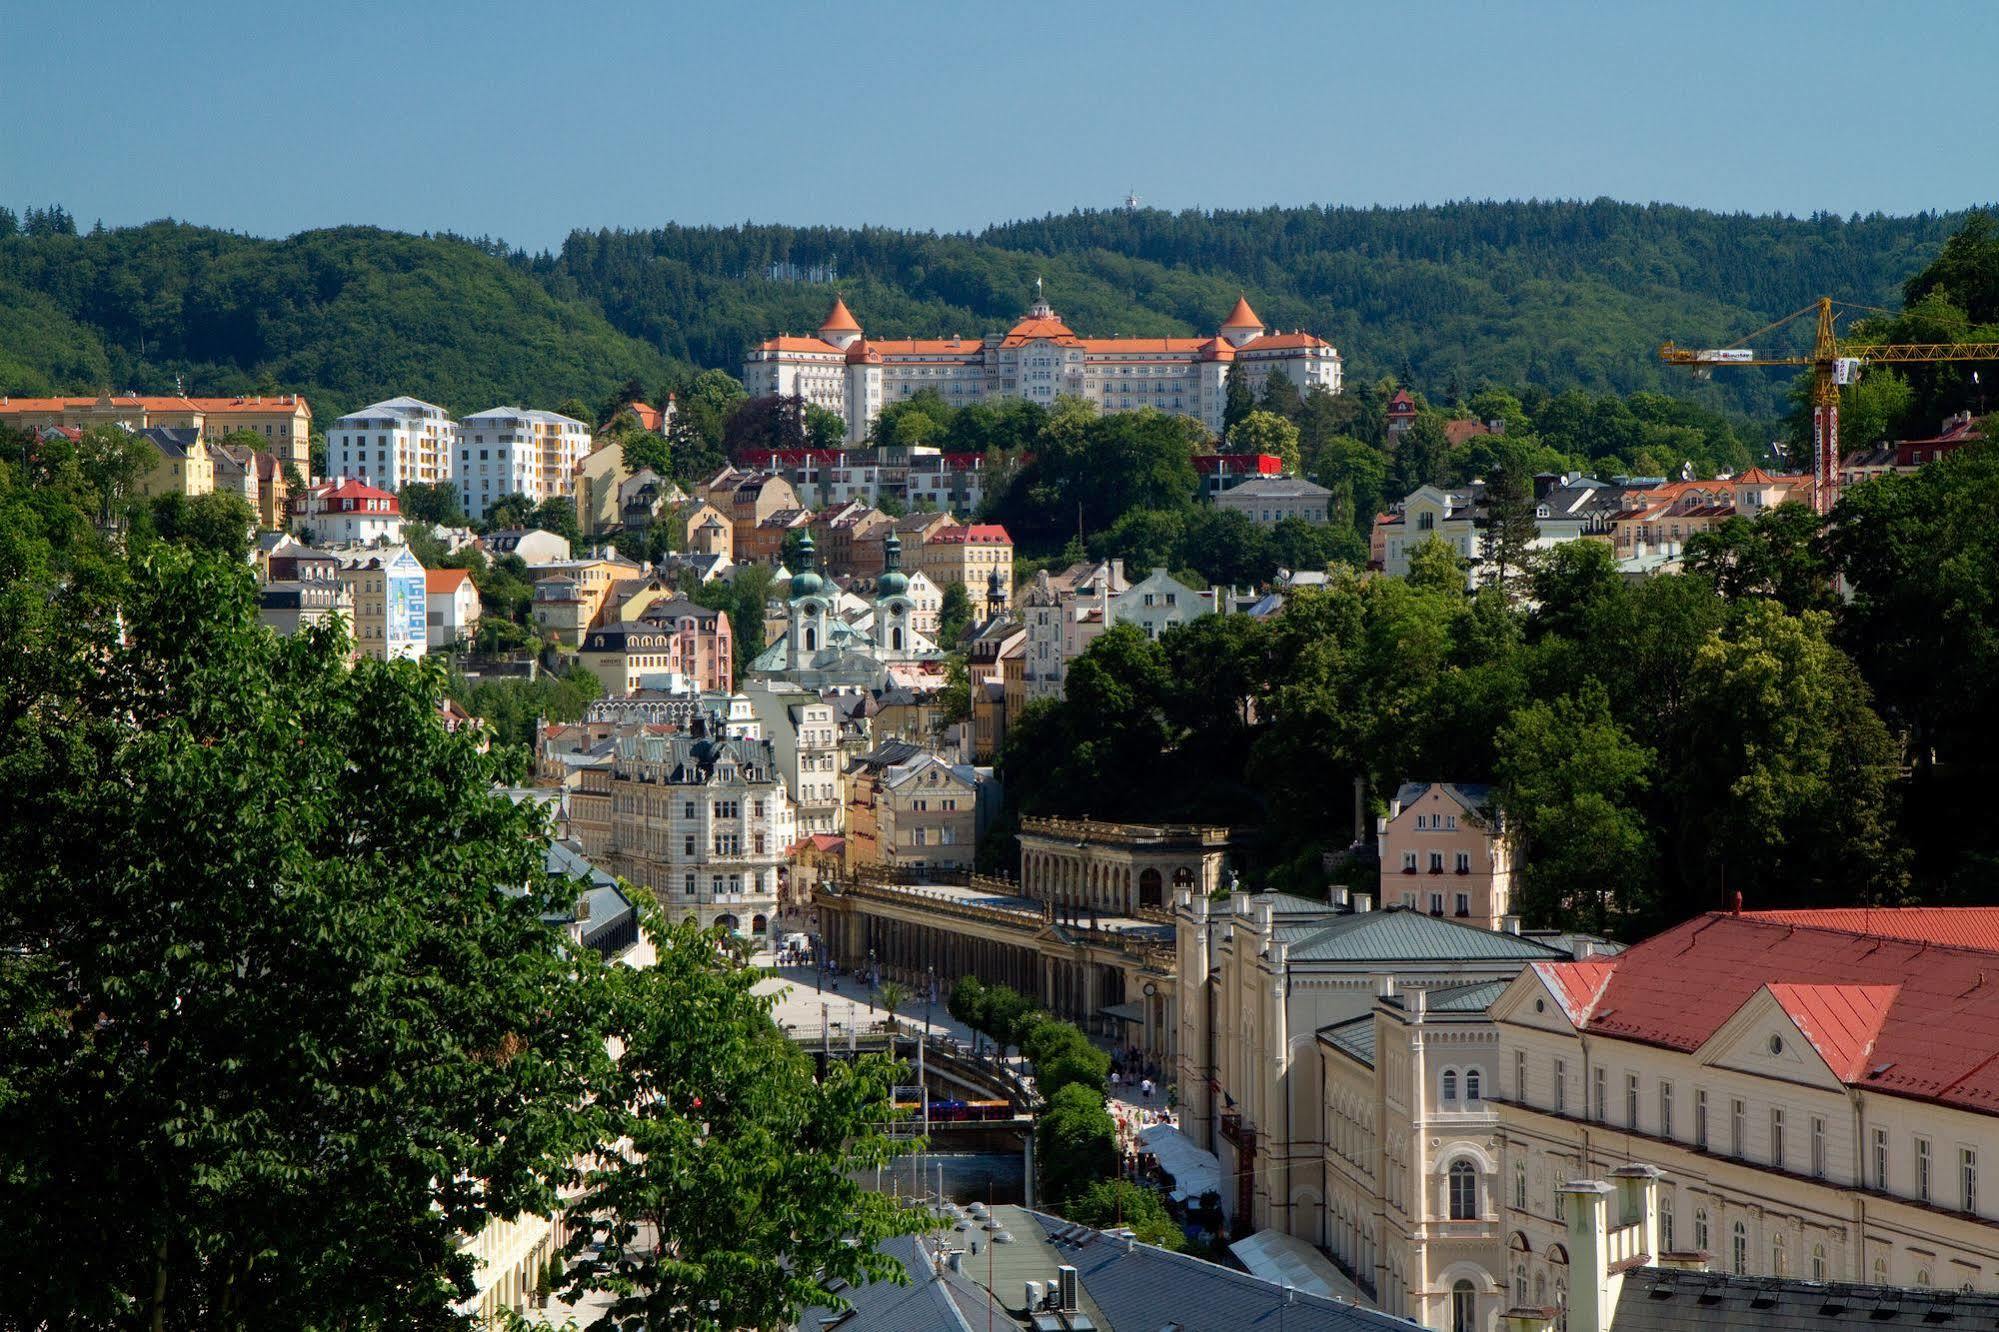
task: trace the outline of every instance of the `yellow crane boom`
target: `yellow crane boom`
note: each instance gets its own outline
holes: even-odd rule
[[[1810,354],[1766,355],[1742,346],[1702,349],[1682,347],[1669,341],[1659,349],[1662,361],[1706,372],[1716,367],[1751,366],[1809,366],[1813,372],[1813,507],[1821,514],[1829,512],[1837,497],[1839,481],[1838,389],[1858,378],[1863,366],[1873,363],[1917,363],[1979,361],[1999,361],[1999,343],[1873,343],[1838,339],[1832,298],[1824,298],[1749,336],[1754,337],[1815,310],[1818,328]]]

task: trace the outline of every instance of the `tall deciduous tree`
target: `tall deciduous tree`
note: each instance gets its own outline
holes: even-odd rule
[[[1516,901],[1519,914],[1535,925],[1583,929],[1602,934],[1618,934],[1652,915],[1656,880],[1655,849],[1640,803],[1654,765],[1654,753],[1631,739],[1611,714],[1608,695],[1591,681],[1578,694],[1530,704],[1518,711],[1497,739],[1499,800],[1523,869]]]
[[[37,795],[0,804],[0,1167],[20,1230],[0,1256],[10,1325],[185,1328],[457,1326],[451,1305],[470,1292],[471,1261],[458,1246],[490,1217],[553,1206],[553,1179],[577,1145],[574,1113],[602,1056],[578,967],[538,917],[568,895],[543,876],[541,816],[495,792],[503,761],[436,724],[439,672],[401,663],[347,666],[344,638],[319,629],[281,640],[258,626],[249,570],[212,555],[161,544],[147,549],[125,594],[39,626],[0,620],[0,658],[31,652],[57,668],[38,681],[9,679],[0,769],[11,789]]]
[[[1532,543],[1538,538],[1538,525],[1531,479],[1516,466],[1501,466],[1493,471],[1487,480],[1485,491],[1486,525],[1483,536],[1485,562],[1493,567],[1496,584],[1504,591],[1512,579],[1524,573]]]
[[[1226,438],[1228,451],[1239,454],[1265,454],[1281,458],[1286,471],[1296,473],[1300,466],[1299,429],[1289,419],[1272,411],[1258,410],[1251,412],[1228,430]]]

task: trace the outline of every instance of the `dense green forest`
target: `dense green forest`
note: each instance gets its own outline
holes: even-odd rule
[[[588,301],[555,297],[529,274],[461,240],[419,237],[359,227],[306,233],[276,242],[171,222],[78,235],[46,229],[10,234],[0,218],[0,392],[172,391],[177,375],[189,393],[296,390],[307,394],[319,423],[393,393],[410,393],[463,414],[515,401],[550,407],[575,394],[596,402],[633,377],[652,385],[674,375],[668,358],[610,327]]]
[[[1346,357],[1349,382],[1390,375],[1448,402],[1485,383],[1626,392],[1654,387],[1763,420],[1781,415],[1788,376],[1748,371],[1699,386],[1667,372],[1654,357],[1659,342],[1715,343],[1740,337],[1824,294],[1879,307],[1895,303],[1902,282],[1930,259],[1962,215],[1786,218],[1599,202],[1468,202],[1407,209],[1316,207],[1204,212],[1092,211],[992,227],[975,236],[788,226],[692,227],[574,233],[553,259],[525,260],[556,294],[594,300],[614,325],[679,359],[734,368],[746,344],[775,332],[815,329],[830,300],[826,284],[770,280],[767,273],[830,268],[862,324],[881,336],[969,335],[1007,324],[1026,307],[1036,276],[1072,327],[1097,334],[1168,335],[1212,332],[1242,290],[1271,327],[1306,328],[1331,338]]]
[[[1243,290],[1271,327],[1309,327],[1344,351],[1350,384],[1391,376],[1448,404],[1486,384],[1623,394],[1652,388],[1760,422],[1783,415],[1789,376],[1747,371],[1700,384],[1666,371],[1653,356],[1662,339],[1699,343],[1735,339],[1822,294],[1887,307],[1961,221],[1961,215],[1781,218],[1599,202],[1469,202],[1407,209],[1320,207],[1205,212],[1097,211],[994,226],[977,235],[755,225],[573,233],[556,254],[529,255],[498,242],[348,227],[270,241],[171,221],[81,233],[63,210],[0,211],[0,392],[170,389],[177,374],[191,392],[295,388],[312,395],[321,420],[385,394],[407,391],[465,412],[502,402],[600,401],[632,379],[657,392],[697,365],[737,371],[745,346],[775,332],[811,330],[824,315],[833,283],[778,280],[771,275],[813,271],[835,279],[868,329],[883,335],[971,334],[1006,325],[1026,306],[1036,276],[1073,327],[1104,335],[1209,333]]]

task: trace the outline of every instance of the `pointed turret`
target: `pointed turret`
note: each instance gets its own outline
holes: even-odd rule
[[[862,337],[862,329],[846,305],[842,296],[836,295],[835,303],[818,331],[820,339],[843,350]]]
[[[1221,336],[1237,348],[1262,335],[1264,326],[1246,300],[1246,295],[1239,294],[1239,299],[1228,318],[1220,327]]]

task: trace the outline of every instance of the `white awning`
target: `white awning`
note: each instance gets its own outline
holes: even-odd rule
[[[1365,1294],[1319,1251],[1303,1240],[1274,1230],[1263,1230],[1231,1245],[1231,1250],[1251,1273],[1270,1282],[1291,1286],[1308,1293],[1374,1307]]]
[[[1195,1143],[1172,1124],[1159,1123],[1140,1130],[1137,1137],[1144,1150],[1156,1157],[1160,1165],[1175,1181],[1170,1195],[1177,1201],[1197,1200],[1206,1192],[1220,1192],[1221,1168],[1218,1158]]]

